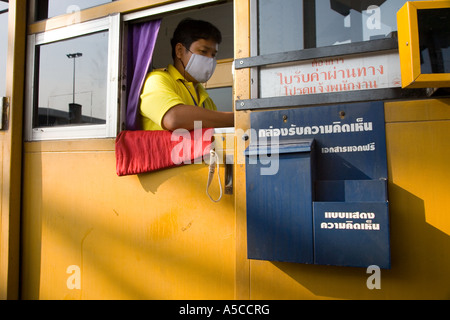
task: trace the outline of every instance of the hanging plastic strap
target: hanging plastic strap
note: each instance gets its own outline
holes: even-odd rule
[[[218,203],[221,199],[223,194],[222,193],[222,187],[219,170],[219,158],[215,151],[211,148],[210,155],[210,159],[209,172],[207,185],[206,190],[206,192],[208,196],[212,201]],[[215,168],[215,164],[217,167],[217,173],[220,191],[219,199],[215,200],[214,200],[209,193],[209,188],[212,182],[214,176]]]

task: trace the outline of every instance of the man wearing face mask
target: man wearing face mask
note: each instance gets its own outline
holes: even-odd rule
[[[221,39],[220,31],[210,23],[200,20],[184,19],[177,27],[171,40],[172,48],[173,65],[169,65],[165,70],[154,71],[147,76],[141,96],[141,103],[140,110],[142,121],[142,130],[168,130],[173,131],[181,128],[189,130],[194,129],[194,121],[202,121],[203,128],[224,127],[234,127],[234,116],[232,112],[218,112],[214,103],[208,95],[201,83],[207,82],[213,74],[216,64],[216,56]]]

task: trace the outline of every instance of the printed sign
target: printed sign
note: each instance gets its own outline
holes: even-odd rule
[[[373,264],[386,269],[390,268],[389,221],[388,202],[314,202],[314,251],[315,263],[320,264],[324,264],[345,266],[366,267]]]
[[[251,145],[272,137],[276,137],[281,141],[313,138],[315,140],[317,161],[317,180],[349,180],[372,179],[387,179],[386,148],[384,113],[384,104],[380,102],[361,103],[271,111],[255,113],[251,115],[252,127],[258,136],[252,138]]]
[[[261,68],[260,74],[261,92],[261,98],[298,95],[328,93],[384,88],[401,87],[401,77],[399,57],[397,52],[389,53],[376,53],[309,60],[304,62],[285,64]]]

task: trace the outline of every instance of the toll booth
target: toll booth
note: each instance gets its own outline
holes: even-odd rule
[[[448,299],[450,285],[450,224],[448,195],[450,176],[450,104],[449,15],[450,1],[363,0],[284,0],[282,5],[274,0],[96,1],[5,1],[0,1],[0,136],[1,216],[0,299],[182,299],[264,300],[385,299]],[[218,163],[213,176],[206,162],[122,177],[116,175],[115,140],[126,127],[130,30],[142,23],[162,19],[152,68],[164,68],[171,54],[168,44],[174,27],[185,17],[205,19],[218,26],[223,35],[216,71],[206,88],[218,107],[225,106],[235,112],[235,128],[214,133]],[[84,53],[77,63],[66,56],[74,52]],[[380,289],[369,281],[381,281]]]

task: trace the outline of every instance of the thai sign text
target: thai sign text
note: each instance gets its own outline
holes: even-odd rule
[[[306,62],[273,66],[262,68],[260,73],[261,93],[261,98],[271,97],[301,95],[351,91],[395,87],[401,87],[401,78],[398,53],[379,54],[359,55],[319,59],[310,60]]]

